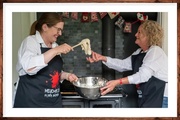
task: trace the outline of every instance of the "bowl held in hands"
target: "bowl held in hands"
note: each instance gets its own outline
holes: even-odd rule
[[[99,77],[81,77],[83,78],[79,78],[77,82],[73,82],[73,86],[74,85],[76,90],[80,96],[86,99],[93,99],[91,100],[97,99],[101,96],[100,89],[101,87],[105,86],[105,85],[107,81],[106,79]]]

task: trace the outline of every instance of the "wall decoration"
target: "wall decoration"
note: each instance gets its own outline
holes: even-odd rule
[[[89,13],[87,12],[83,12],[81,18],[81,22],[89,22]]]
[[[132,24],[129,22],[125,22],[124,31],[122,32],[127,33],[131,33],[132,29]]]
[[[108,12],[109,15],[111,19],[115,18],[119,13],[120,12]]]
[[[126,33],[131,33],[132,31],[132,25],[140,21],[141,22],[146,21],[144,20],[148,20],[148,15],[144,15],[144,13],[140,12],[142,13],[138,12],[137,15],[137,20],[133,22],[128,22],[124,20],[123,19],[120,15],[118,19],[115,23],[115,26],[116,24],[119,28],[123,28],[122,27],[124,23],[124,28],[123,32]]]
[[[148,20],[148,16],[147,15],[143,15],[145,14],[141,12],[142,13],[138,12],[137,15],[138,20],[141,22],[145,20]]]
[[[97,22],[98,20],[97,13],[95,12],[91,12],[91,22]]]
[[[79,19],[78,18],[78,12],[72,12],[71,14],[71,18],[75,20]]]
[[[107,14],[107,12],[99,12],[101,19],[105,17]]]
[[[69,12],[63,12],[62,15],[64,17],[69,18]]]
[[[115,22],[115,26],[116,25],[121,29],[122,28],[125,21],[122,17],[123,16],[119,16],[118,20]]]

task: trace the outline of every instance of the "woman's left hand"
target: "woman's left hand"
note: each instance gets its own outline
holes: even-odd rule
[[[101,91],[101,95],[104,95],[112,91],[112,89],[113,91],[115,87],[119,84],[119,80],[111,80],[107,82],[106,85],[107,86],[105,86],[100,89]]]
[[[93,51],[91,51],[92,53],[91,57],[88,57],[85,59],[91,63],[101,61],[99,60],[106,62],[107,60],[108,59],[104,56]]]

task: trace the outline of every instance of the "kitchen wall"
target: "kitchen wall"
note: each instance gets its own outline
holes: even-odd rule
[[[89,38],[91,43],[91,49],[99,53],[101,53],[102,45],[102,26],[101,21],[99,18],[98,22],[81,22],[81,13],[79,13],[79,17],[78,20],[76,20],[69,18],[65,18],[65,22],[64,31],[63,35],[60,37],[59,38],[57,42],[60,44],[65,43],[65,42],[73,46],[74,45],[78,44],[82,39]],[[95,64],[90,64],[90,63],[86,61],[86,56],[84,51],[82,51],[82,49],[79,45],[79,47],[73,49],[75,50],[71,52],[66,55],[63,55],[64,65],[64,70],[70,72],[72,72],[79,76],[101,76],[102,73],[101,72],[102,70],[101,63],[99,62]]]
[[[82,39],[89,38],[91,43],[91,49],[99,53],[102,53],[101,48],[102,50],[102,22],[100,18],[98,21],[99,22],[81,22],[81,13],[78,13],[78,20],[74,20],[70,18],[65,18],[65,22],[64,31],[63,35],[60,37],[59,38],[57,42],[60,44],[65,43],[65,42],[73,46],[74,45],[78,44]],[[95,76],[102,77],[102,63],[100,62],[94,64],[90,64],[86,59],[87,55],[86,57],[84,50],[83,52],[82,49],[79,45],[79,47],[73,49],[75,50],[71,52],[66,55],[63,55],[64,65],[64,71],[66,71],[74,73],[79,77],[88,76]],[[68,90],[69,91],[74,91],[74,87],[68,82],[66,81],[65,80],[61,86],[61,90],[64,91]]]

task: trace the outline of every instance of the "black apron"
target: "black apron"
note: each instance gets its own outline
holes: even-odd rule
[[[47,64],[49,65],[39,71],[36,75],[32,75],[32,76],[25,74],[27,75],[20,76],[19,82],[16,94],[14,105],[15,108],[39,108],[53,108],[62,107],[62,104],[60,90],[60,77],[63,63],[62,58],[58,55],[57,55]],[[41,46],[41,52],[42,54],[52,48],[42,48]]]
[[[163,81],[153,76],[147,81],[148,82],[142,83],[137,85],[138,101],[138,107],[143,108],[161,108],[162,106],[164,92],[165,86],[165,81]],[[146,54],[147,53],[141,53],[140,51],[140,53],[136,55],[132,55],[132,65],[133,73],[135,73],[139,71],[139,67],[141,67],[143,60]]]

